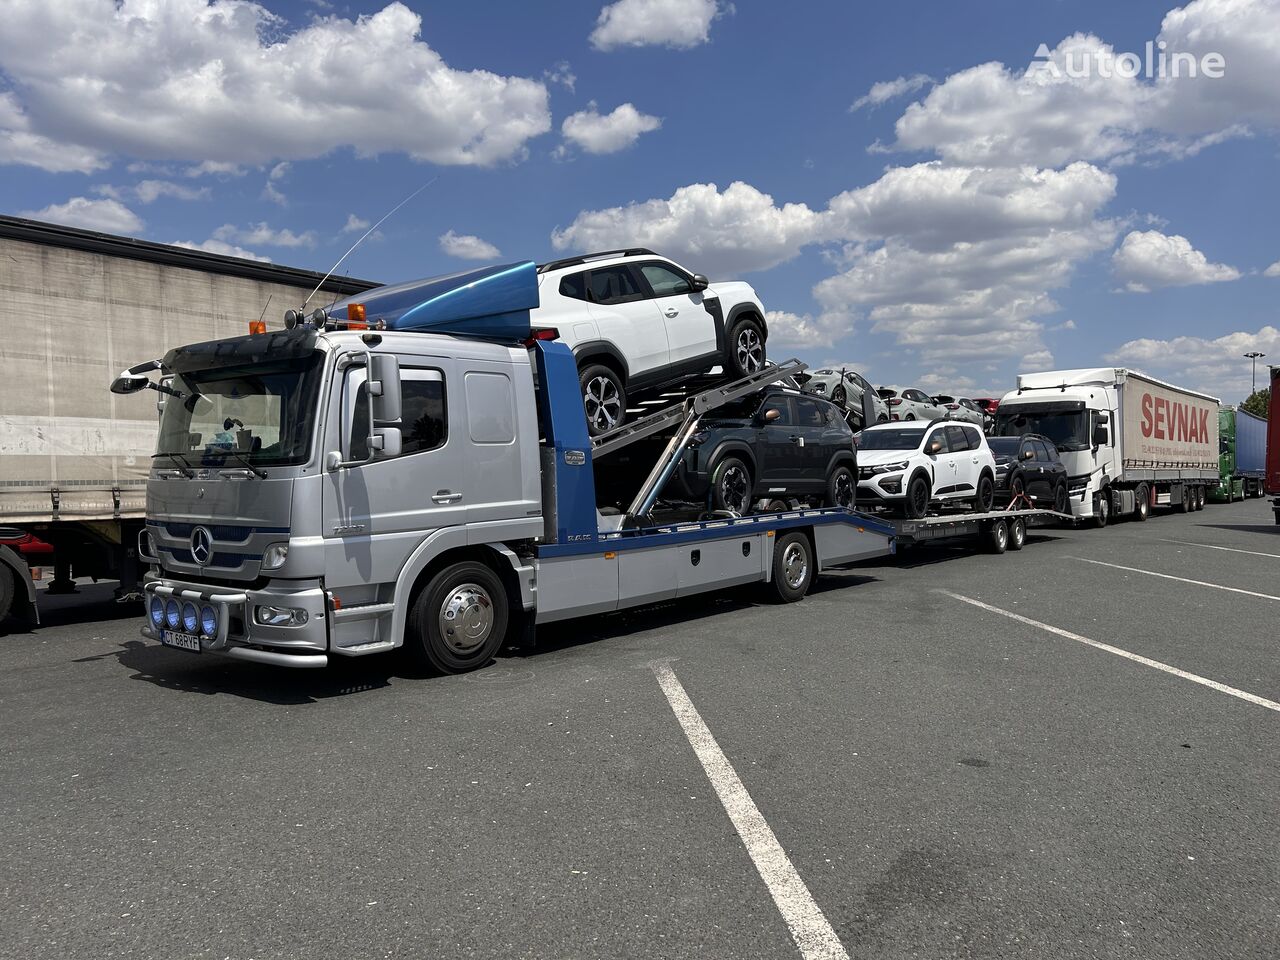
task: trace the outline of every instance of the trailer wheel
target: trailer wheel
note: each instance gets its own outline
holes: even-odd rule
[[[499,576],[487,565],[472,560],[454,564],[437,573],[419,595],[411,612],[405,646],[416,661],[442,673],[461,673],[483,666],[491,660],[500,648],[506,635],[508,618],[508,598]]]
[[[1194,488],[1194,508],[1197,512],[1203,510],[1206,502],[1206,494],[1204,486]]]
[[[15,594],[16,587],[13,570],[6,564],[0,562],[0,621],[4,620],[10,612]]]
[[[1188,486],[1183,486],[1180,500],[1175,506],[1175,511],[1179,513],[1185,513],[1190,512],[1191,508],[1190,489]]]
[[[1007,522],[1009,526],[1008,535],[1008,549],[1012,551],[1017,551],[1022,549],[1026,539],[1026,521],[1022,518],[1014,518]]]
[[[1149,489],[1145,483],[1140,483],[1134,491],[1135,499],[1135,505],[1133,517],[1136,521],[1141,522],[1148,519],[1150,507],[1149,504]]]
[[[772,584],[777,601],[783,603],[797,602],[806,595],[811,585],[815,566],[812,547],[808,537],[803,532],[793,531],[777,537],[774,547]]]
[[[1009,527],[1005,520],[998,519],[990,524],[988,531],[988,550],[995,554],[1002,554],[1008,549],[1010,541]]]

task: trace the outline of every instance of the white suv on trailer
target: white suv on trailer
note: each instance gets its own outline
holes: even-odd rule
[[[730,380],[758,371],[765,364],[767,331],[763,306],[750,284],[737,281],[709,283],[708,279],[642,247],[583,255],[539,265],[539,307],[530,313],[534,328],[555,328],[576,357],[590,433],[595,436],[625,421],[628,395],[669,386],[721,367]]]
[[[910,519],[923,518],[933,502],[971,501],[975,512],[991,511],[994,495],[995,461],[984,434],[977,426],[955,421],[909,422],[901,421],[867,427],[857,435],[858,503],[897,507]]]

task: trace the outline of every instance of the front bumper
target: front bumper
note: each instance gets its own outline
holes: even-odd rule
[[[856,503],[889,503],[901,501],[905,495],[905,473],[901,472],[864,476],[860,468],[856,496]]]
[[[171,598],[181,603],[189,601],[199,607],[206,604],[213,607],[217,615],[217,628],[212,636],[200,635],[200,651],[261,663],[304,668],[319,668],[328,665],[329,621],[327,597],[319,585],[301,585],[287,581],[272,582],[262,589],[239,590],[162,578],[149,581],[144,588],[145,608],[148,612],[141,632],[144,637],[159,642],[167,623],[157,628],[150,618],[151,598],[155,596],[166,602]],[[270,626],[254,622],[254,611],[257,606],[287,607],[306,611],[307,619],[304,623],[286,626]]]

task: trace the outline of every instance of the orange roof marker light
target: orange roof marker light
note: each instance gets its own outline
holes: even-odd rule
[[[366,320],[366,309],[364,304],[358,303],[353,303],[348,305],[347,310],[347,329],[352,330],[364,330],[369,329]]]
[[[250,335],[257,335],[266,334],[267,330],[266,322],[262,320],[250,321],[248,325]]]

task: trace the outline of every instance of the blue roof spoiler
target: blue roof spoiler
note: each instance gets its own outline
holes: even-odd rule
[[[346,322],[348,304],[364,304],[366,320],[371,326],[380,319],[388,330],[441,333],[502,339],[523,340],[531,334],[529,311],[539,306],[537,268],[532,260],[459,272],[454,274],[375,288],[336,303],[328,314],[334,321]]]

